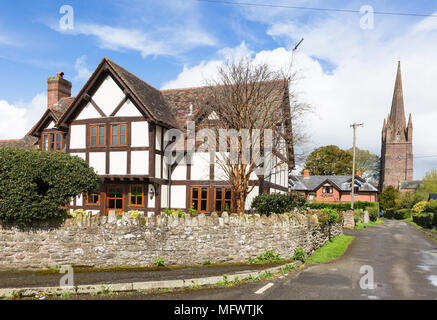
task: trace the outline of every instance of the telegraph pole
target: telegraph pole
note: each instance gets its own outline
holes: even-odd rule
[[[356,128],[365,125],[362,123],[355,123],[349,126],[353,128],[353,155],[352,174],[351,193],[351,210],[354,210],[354,200],[355,174],[355,170],[356,150]]]

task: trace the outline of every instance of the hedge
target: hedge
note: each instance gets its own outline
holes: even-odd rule
[[[308,203],[306,206],[312,209],[335,209],[339,211],[345,211],[350,210],[351,206],[350,202],[344,203],[331,203],[315,202],[311,202],[313,203]],[[379,203],[377,202],[357,201],[359,202],[354,202],[354,209],[361,209],[365,210],[368,207],[376,207],[379,213]]]
[[[437,213],[437,200],[429,200],[431,201],[427,202],[424,208],[424,212],[426,212]]]
[[[86,192],[97,191],[100,181],[98,176],[83,159],[59,152],[46,152],[38,150],[29,150],[5,148],[0,148],[0,222],[9,222],[21,224],[27,224],[32,222],[64,217],[66,211],[59,208],[69,203],[72,198]]]
[[[273,213],[281,214],[285,212],[288,212],[297,207],[301,207],[305,206],[306,202],[305,196],[301,194],[297,193],[284,194],[276,193],[270,194],[262,194],[255,197],[252,202],[251,206],[257,213],[262,214],[269,215]]]
[[[437,224],[437,214],[435,213],[420,213],[422,214],[414,215],[413,218],[413,222],[425,228],[430,228],[430,230],[433,226]]]
[[[387,209],[384,215],[385,218],[390,219],[402,220],[411,218],[412,216],[413,211],[410,209],[398,209],[390,208],[392,209]]]

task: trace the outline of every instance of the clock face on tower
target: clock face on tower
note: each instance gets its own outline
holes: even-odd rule
[[[401,161],[402,160],[402,156],[400,155],[398,155],[396,159],[399,161]]]

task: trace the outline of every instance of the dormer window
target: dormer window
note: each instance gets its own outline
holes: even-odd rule
[[[42,136],[42,149],[45,151],[61,151],[63,142],[62,133],[44,133]]]

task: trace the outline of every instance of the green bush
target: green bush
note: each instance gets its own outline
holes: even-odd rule
[[[67,212],[59,208],[69,203],[72,198],[86,192],[97,192],[100,181],[98,176],[83,159],[59,152],[46,152],[38,150],[31,150],[4,148],[0,148],[0,221],[21,224],[27,224],[32,222],[65,217]]]
[[[384,217],[388,219],[394,219],[399,220],[408,219],[412,217],[412,210],[410,209],[399,209],[391,208],[386,210]]]
[[[396,188],[392,186],[388,186],[380,195],[379,200],[380,206],[385,210],[387,210],[391,208],[396,208],[396,200],[399,196],[399,192]]]
[[[339,211],[345,211],[350,210],[351,206],[350,202],[344,203],[330,203],[316,202],[312,202],[305,205],[311,209],[321,210],[319,209],[335,209]],[[354,202],[354,209],[364,209],[367,207],[375,207],[379,210],[379,203],[377,202],[357,201],[359,202]]]
[[[365,210],[368,211],[369,215],[369,217],[370,221],[374,222],[378,220],[379,216],[379,212],[378,208],[374,207],[366,207]]]
[[[437,213],[437,200],[430,200],[426,205],[424,209],[424,212],[428,212]]]
[[[412,210],[410,209],[398,209],[400,210],[395,210],[394,214],[394,218],[398,220],[408,219],[412,217]]]
[[[303,263],[305,262],[307,257],[306,252],[303,248],[296,248],[293,256],[293,260],[298,260],[303,262]]]
[[[420,213],[422,214],[414,215],[413,218],[413,222],[425,228],[432,228],[435,218],[436,214],[432,213]]]
[[[412,209],[414,213],[418,214],[423,212],[425,209],[428,203],[427,201],[421,201],[417,203],[413,206],[413,208]]]
[[[255,197],[252,202],[251,206],[257,213],[262,214],[269,215],[272,213],[282,214],[282,213],[291,211],[294,207],[301,207],[305,206],[306,202],[305,198],[302,194],[296,193],[285,194],[275,193],[270,194],[262,194]]]

